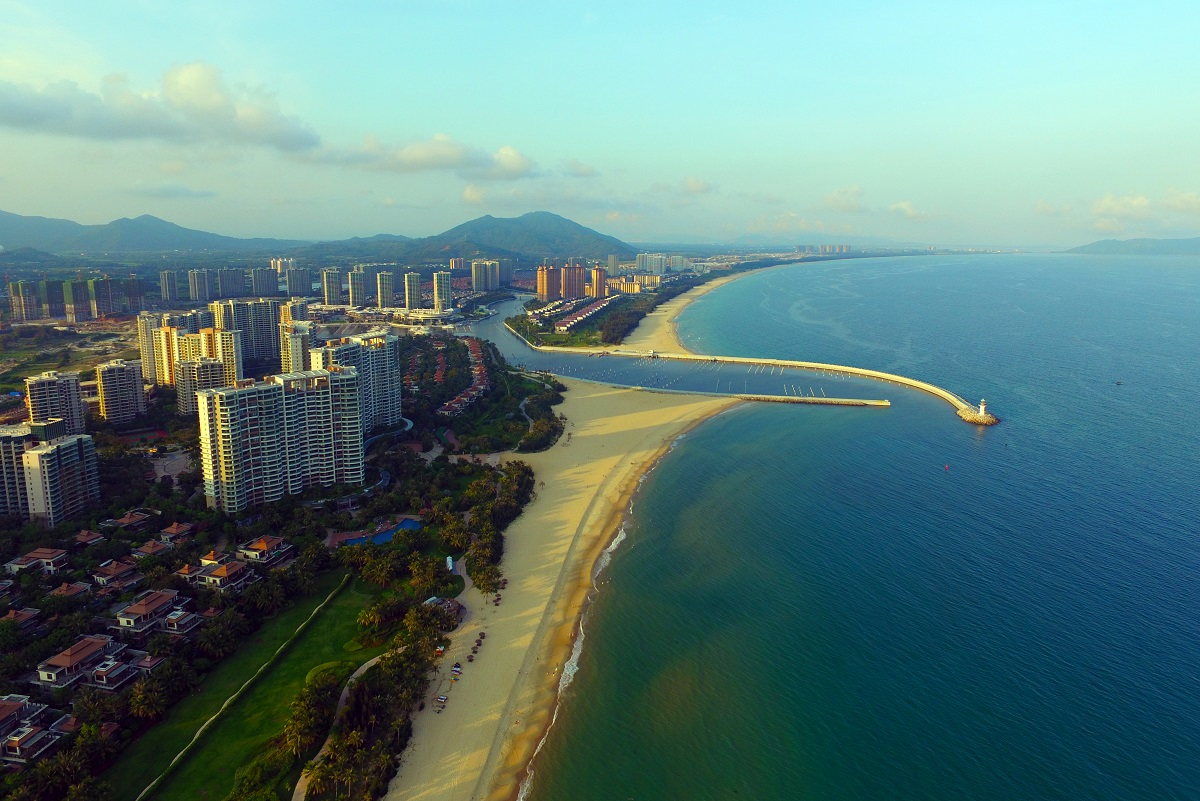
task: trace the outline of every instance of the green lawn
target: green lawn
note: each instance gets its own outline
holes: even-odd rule
[[[234,771],[258,753],[260,747],[281,731],[292,701],[312,668],[329,662],[350,661],[360,664],[382,652],[382,648],[347,650],[345,646],[357,632],[356,617],[374,591],[356,579],[341,591],[269,670],[245,692],[205,734],[196,747],[152,795],[152,799],[223,799],[232,788]],[[315,593],[266,623],[238,653],[221,663],[205,681],[198,693],[183,700],[172,709],[169,715],[124,753],[120,761],[103,777],[116,789],[115,799],[131,801],[160,774],[203,724],[279,647],[340,582],[345,572],[337,571],[321,576]]]

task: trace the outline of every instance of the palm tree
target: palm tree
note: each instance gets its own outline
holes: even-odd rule
[[[129,705],[130,713],[135,717],[145,720],[153,720],[159,718],[165,713],[167,706],[166,699],[162,690],[158,683],[148,678],[142,678],[134,684],[129,693]]]

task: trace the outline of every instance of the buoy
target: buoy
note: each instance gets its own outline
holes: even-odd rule
[[[945,465],[945,470],[948,471],[949,467],[948,469],[948,465],[949,464]]]

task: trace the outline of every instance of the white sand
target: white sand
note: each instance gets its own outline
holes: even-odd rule
[[[560,409],[568,418],[567,433],[546,453],[512,456],[531,463],[539,482],[538,496],[507,531],[503,571],[510,581],[499,607],[472,588],[461,598],[470,610],[470,619],[454,634],[440,676],[433,682],[426,709],[415,717],[414,734],[387,797],[394,800],[437,801],[512,797],[552,712],[560,669],[570,652],[578,617],[591,585],[592,566],[617,529],[640,476],[684,429],[736,403],[731,400],[660,394],[566,380],[569,390]],[[473,663],[466,659],[480,630],[487,635]],[[465,667],[461,681],[450,681],[450,667],[458,660]],[[432,701],[440,693],[450,697],[444,711],[435,713]]]
[[[684,309],[697,298],[729,282],[749,273],[740,273],[718,278],[708,282],[664,303],[644,318],[637,327],[622,343],[619,348],[626,349],[651,350],[662,353],[686,353],[690,351],[679,341],[675,320]]]

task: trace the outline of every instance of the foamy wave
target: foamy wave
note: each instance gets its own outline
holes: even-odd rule
[[[626,532],[624,527],[622,526],[613,540],[609,545],[601,554],[597,560],[592,575],[593,582],[595,582],[611,562],[613,554],[626,538]]]
[[[573,681],[577,672],[585,638],[584,632],[583,621],[580,621],[579,633],[573,645],[572,651],[568,659],[563,665],[559,683],[558,691],[560,699],[565,691]],[[553,717],[557,718],[557,706]]]

